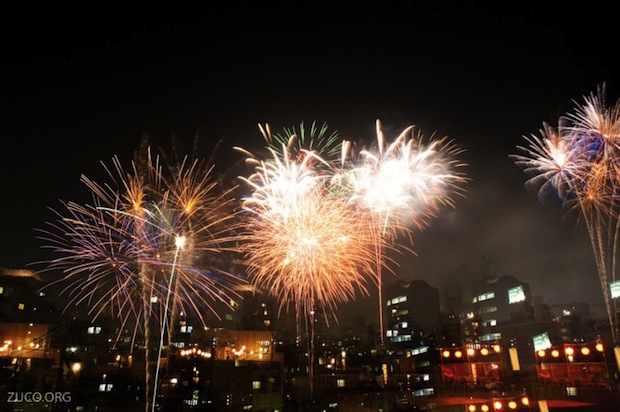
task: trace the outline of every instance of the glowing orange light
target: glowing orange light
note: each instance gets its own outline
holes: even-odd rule
[[[588,347],[584,347],[582,348],[581,349],[581,353],[586,356],[590,354],[590,349]]]
[[[450,352],[448,350],[444,350],[446,351],[443,351],[443,357],[448,358],[450,356]]]
[[[544,350],[539,350],[537,353],[539,357],[545,357],[546,353]]]
[[[469,348],[467,349],[467,353],[469,356],[473,356],[475,354],[475,350],[473,348]]]
[[[489,354],[489,352],[487,348],[482,348],[480,352],[481,354],[485,356]]]
[[[515,401],[511,401],[508,403],[508,407],[511,409],[516,409],[517,407],[517,403]]]
[[[557,358],[559,355],[559,351],[555,350],[554,349],[551,353],[552,356]]]
[[[461,358],[462,356],[462,352],[460,351],[456,351],[455,353],[455,357],[457,358]]]
[[[572,356],[574,353],[574,349],[572,347],[568,347],[565,349],[565,353],[569,356]]]
[[[501,410],[503,408],[503,404],[499,401],[495,401],[494,404],[495,409],[497,410]]]
[[[603,352],[603,347],[602,343],[597,343],[596,346],[596,350],[600,352]]]
[[[521,400],[522,404],[526,406],[529,406],[529,398],[525,397],[524,396]]]
[[[481,409],[483,412],[487,412],[489,410],[489,406],[485,404],[484,403],[481,407]]]
[[[468,407],[468,411],[472,412],[476,411],[476,406],[474,405],[469,405]]]
[[[497,345],[497,344],[493,346],[493,350],[497,353],[499,353],[501,349],[500,346],[501,345]]]

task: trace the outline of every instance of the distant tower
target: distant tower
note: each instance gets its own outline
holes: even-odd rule
[[[440,302],[438,289],[430,286],[425,281],[418,280],[410,282],[400,281],[394,284],[386,285],[386,339],[396,348],[414,348],[422,344],[423,336],[436,331],[440,326]]]
[[[237,310],[238,328],[241,330],[274,331],[274,304],[273,299],[262,293],[252,288],[242,292],[243,299],[239,302],[239,306]]]
[[[534,312],[529,284],[520,281],[513,276],[505,275],[498,278],[489,277],[471,282],[472,302],[472,307],[478,326],[477,339],[481,343],[491,343],[502,339],[501,334],[498,329],[500,324],[515,321],[534,321]]]
[[[446,310],[448,314],[458,315],[462,312],[463,308],[462,288],[459,282],[452,281],[454,282],[448,282],[445,287],[446,297]]]

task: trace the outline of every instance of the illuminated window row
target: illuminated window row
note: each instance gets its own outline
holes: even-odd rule
[[[388,300],[387,305],[387,306],[391,306],[391,305],[400,303],[408,301],[407,300],[407,296],[401,296]]]
[[[486,292],[488,293],[481,294],[473,298],[473,303],[475,303],[483,301],[490,299],[492,299],[495,297],[495,293],[493,292]]]
[[[391,341],[394,342],[402,342],[411,341],[412,339],[411,335],[401,335],[399,336],[395,336],[391,338]]]
[[[480,341],[486,342],[491,341],[497,341],[501,339],[501,333],[492,333],[490,334],[483,335],[480,337]]]
[[[428,352],[429,348],[428,346],[423,346],[414,349],[411,351],[411,355],[413,356]]]
[[[487,306],[479,309],[479,314],[483,314],[497,312],[497,306]]]

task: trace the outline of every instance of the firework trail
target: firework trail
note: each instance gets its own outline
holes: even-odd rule
[[[575,214],[587,229],[595,258],[614,343],[618,343],[618,324],[615,303],[611,297],[610,284],[616,280],[616,257],[618,244],[620,187],[617,178],[620,168],[620,101],[608,108],[605,103],[605,90],[604,86],[583,99],[584,103],[576,105],[575,111],[560,117],[557,128],[544,124],[539,136],[525,137],[527,145],[517,146],[520,153],[511,155],[516,165],[522,168],[528,177],[525,187],[537,194],[543,205],[559,208],[563,213]]]
[[[299,147],[299,143],[289,144],[286,138],[278,150],[268,147],[271,157],[264,160],[250,158],[255,166],[254,171],[249,177],[239,177],[250,189],[252,193],[243,199],[243,207],[247,220],[242,236],[248,271],[253,283],[259,288],[267,291],[280,301],[279,312],[291,306],[295,308],[298,327],[304,322],[313,329],[315,313],[321,312],[327,321],[328,312],[336,318],[337,305],[354,299],[357,293],[366,294],[366,276],[373,271],[373,250],[374,240],[368,230],[367,221],[356,214],[356,209],[338,189],[331,186],[333,164],[320,156],[321,150],[310,150]],[[310,379],[312,391],[313,349],[310,349]],[[261,128],[266,134],[265,138],[271,143],[269,128]],[[310,346],[314,340],[310,331]],[[332,153],[339,153],[339,148]]]
[[[414,126],[407,127],[392,143],[387,143],[382,129],[381,122],[376,120],[377,144],[372,148],[363,148],[357,153],[352,142],[347,142],[344,151],[344,171],[337,179],[352,193],[350,199],[370,221],[373,235],[376,240],[375,246],[377,274],[376,281],[379,294],[379,308],[381,343],[384,339],[383,326],[382,267],[386,266],[384,244],[388,243],[393,245],[397,236],[405,234],[411,243],[412,227],[421,230],[428,226],[431,219],[436,218],[443,206],[455,207],[454,195],[464,195],[463,184],[469,180],[459,169],[466,165],[457,161],[457,156],[464,151],[447,138],[425,140],[421,133],[415,131]]]
[[[166,333],[171,339],[175,314],[194,313],[206,326],[205,311],[217,316],[214,301],[228,305],[231,297],[236,297],[235,286],[245,282],[241,278],[223,269],[226,254],[235,252],[235,231],[238,219],[230,189],[221,188],[216,182],[212,167],[197,160],[191,162],[187,156],[182,163],[164,168],[160,163],[160,156],[152,156],[150,147],[142,147],[129,172],[125,171],[117,157],[113,158],[111,168],[103,164],[112,183],[100,184],[84,176],[82,180],[91,193],[92,204],[83,205],[72,202],[63,202],[64,212],[54,211],[57,219],[40,231],[44,246],[58,256],[46,262],[42,272],[63,272],[63,277],[45,285],[66,284],[62,292],[70,297],[66,309],[73,305],[88,304],[93,319],[108,312],[125,324],[134,318],[137,328],[142,329],[146,346],[146,411],[156,405],[149,400],[155,395],[157,382],[153,381],[154,365],[159,363],[152,353],[155,332]],[[181,250],[177,241],[182,237],[186,240]]]

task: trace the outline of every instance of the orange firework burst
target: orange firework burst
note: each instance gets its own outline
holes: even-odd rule
[[[270,160],[257,161],[254,173],[247,178],[240,178],[252,188],[251,195],[243,199],[243,208],[248,219],[243,235],[249,273],[254,284],[279,299],[280,303],[279,311],[294,304],[296,312],[298,332],[303,319],[309,327],[309,359],[310,391],[313,392],[314,349],[314,322],[316,310],[322,311],[327,322],[329,311],[336,317],[336,306],[355,297],[356,293],[367,294],[365,275],[373,272],[375,239],[367,226],[367,221],[357,214],[357,210],[337,187],[332,187],[330,183],[334,174],[331,163],[320,156],[321,150],[309,150],[290,143],[295,141],[295,135],[282,141],[281,148],[268,147],[272,156]],[[272,141],[267,128],[261,128],[268,143]]]
[[[283,147],[281,152],[271,151],[273,158],[260,162],[250,178],[241,178],[252,187],[252,195],[244,199],[243,206],[249,219],[243,237],[248,266],[253,283],[259,288],[267,290],[280,300],[280,310],[294,303],[298,317],[320,308],[334,313],[337,305],[355,297],[357,292],[366,293],[365,275],[372,272],[373,252],[373,240],[365,220],[360,218],[355,209],[346,198],[329,186],[328,163],[314,152],[302,150],[292,159],[287,148]]]

